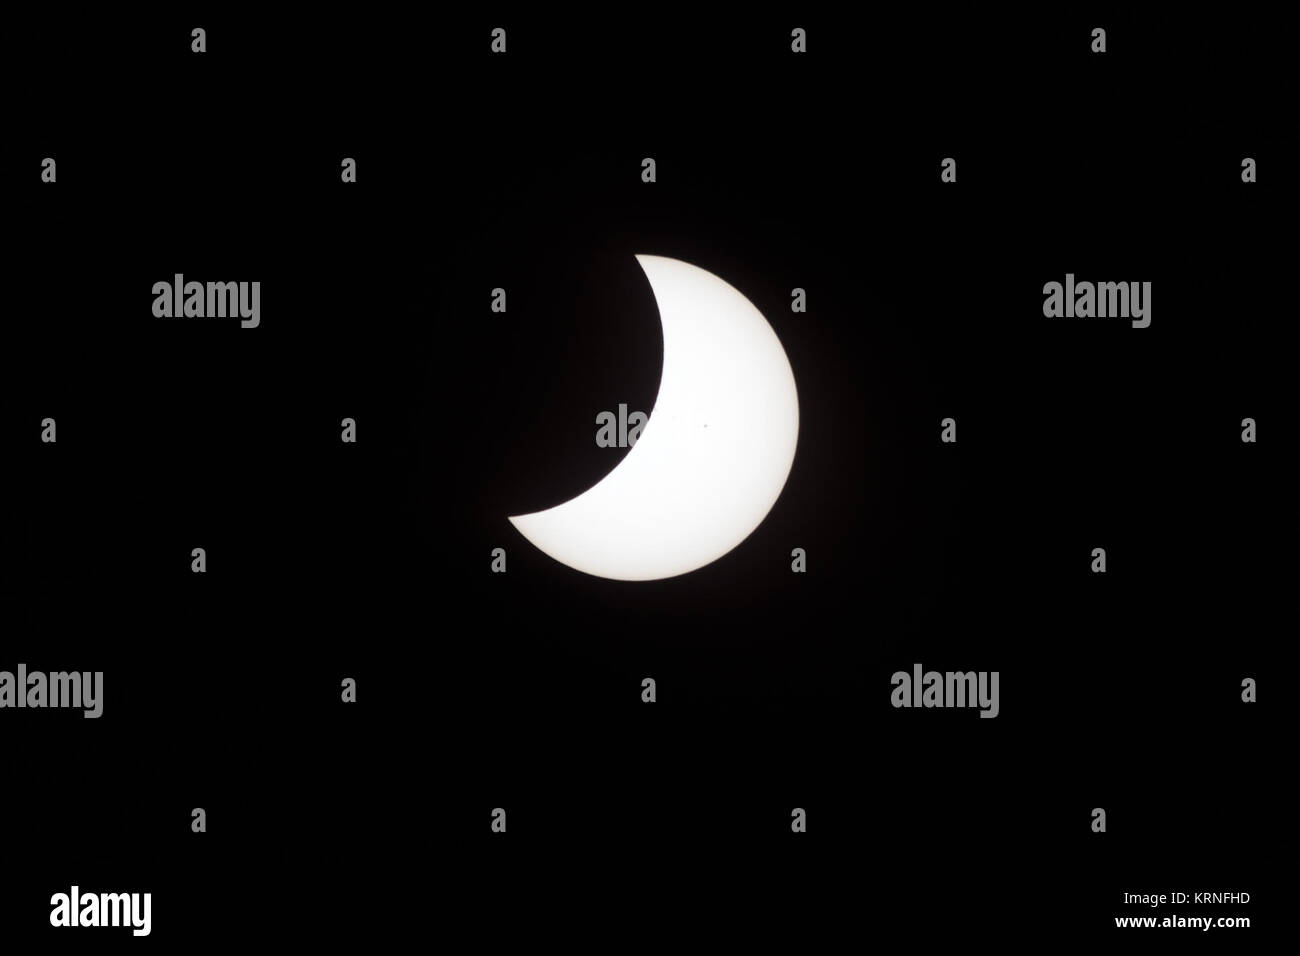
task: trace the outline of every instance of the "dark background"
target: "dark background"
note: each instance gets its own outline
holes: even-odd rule
[[[618,946],[643,939],[780,941],[815,949],[863,939],[1127,939],[1146,946],[1155,930],[1115,930],[1124,892],[1247,890],[1251,930],[1211,930],[1205,941],[1240,947],[1264,937],[1278,778],[1279,633],[1283,332],[1275,23],[1121,16],[1097,10],[1059,17],[928,13],[856,22],[818,11],[719,16],[651,9],[585,19],[566,15],[230,17],[213,12],[15,22],[3,58],[14,111],[1,168],[9,245],[2,367],[8,482],[0,669],[105,671],[105,713],[4,710],[4,936],[74,947],[224,944],[259,938],[376,945],[415,938]],[[684,577],[634,585],[582,576],[537,552],[504,518],[564,502],[596,482],[626,453],[594,445],[597,411],[652,408],[662,359],[656,306],[634,254],[687,259],[732,283],[768,317],[789,355],[801,398],[800,444],[786,490],[756,533],[719,561]],[[188,279],[262,281],[262,323],[152,318],[150,287],[179,271]],[[1042,286],[1070,272],[1089,281],[1152,281],[1152,324],[1042,318]],[[1001,715],[889,707],[891,673],[925,669],[1001,671]],[[76,883],[86,891],[152,891],[153,944],[119,930],[50,931],[48,898]],[[809,30],[809,54],[788,53],[794,25]],[[508,28],[507,56],[487,53],[495,25]],[[1241,157],[1257,158],[1261,182],[1241,184]],[[192,26],[208,29],[208,53],[189,53]],[[1260,680],[1260,703],[1240,702],[1244,676]],[[339,442],[340,418],[358,420],[358,444]],[[339,183],[342,156],[357,158],[358,183]],[[938,442],[944,416],[958,419],[958,444]],[[57,158],[58,184],[38,181],[43,156]],[[43,417],[58,419],[58,444],[39,443]],[[1108,53],[1088,53],[1096,25],[1108,28]],[[790,573],[791,548],[808,550],[808,574]],[[958,183],[939,183],[943,157],[958,159]],[[809,833],[789,832],[794,806],[808,810]],[[1245,416],[1259,422],[1259,444],[1239,442]],[[508,550],[508,573],[489,573],[493,547]],[[207,549],[208,573],[190,573],[191,548]],[[488,832],[496,806],[508,809],[507,835]],[[189,832],[194,806],[207,809],[209,833]],[[808,290],[808,313],[789,312],[794,286]],[[642,157],[657,159],[658,183],[640,182]],[[488,309],[495,286],[508,289],[508,313]],[[338,700],[346,676],[358,680],[358,704]],[[1108,833],[1089,832],[1095,806],[1107,808]],[[658,703],[640,702],[644,676],[658,681]],[[1107,548],[1108,574],[1089,573],[1097,546]]]

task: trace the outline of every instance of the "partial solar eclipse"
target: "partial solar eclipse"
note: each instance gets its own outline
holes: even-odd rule
[[[553,559],[584,573],[609,579],[639,581],[667,578],[694,571],[733,550],[763,521],[781,493],[793,463],[799,423],[796,386],[788,358],[772,327],[750,301],[718,276],[684,261],[659,256],[637,255],[658,304],[663,334],[663,366],[657,400],[636,444],[607,476],[583,494],[549,509],[508,519],[529,541]]]

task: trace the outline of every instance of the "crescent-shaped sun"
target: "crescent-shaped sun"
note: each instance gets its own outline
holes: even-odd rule
[[[781,493],[793,464],[799,425],[797,390],[788,358],[771,325],[745,296],[714,274],[683,261],[659,256],[637,255],[658,304],[663,334],[663,368],[656,402],[635,445],[606,477],[579,496],[547,510],[508,518],[529,541],[552,558],[587,574],[618,580],[645,581],[681,575],[704,566],[735,548],[763,521]]]

